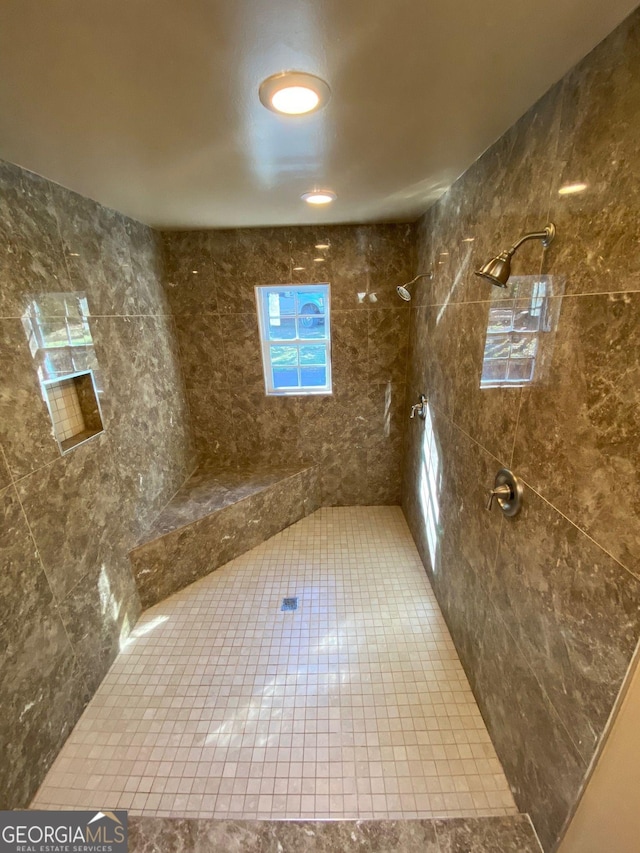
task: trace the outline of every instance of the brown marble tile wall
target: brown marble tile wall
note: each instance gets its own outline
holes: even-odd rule
[[[540,847],[528,818],[522,814],[507,817],[383,820],[273,821],[160,818],[132,817],[128,821],[130,853],[158,853],[162,851],[181,851],[185,853],[257,853],[377,853],[388,853],[393,850],[409,853],[521,853],[540,853]]]
[[[325,505],[400,503],[403,437],[401,425],[405,404],[405,380],[409,309],[397,296],[394,288],[412,277],[414,265],[414,232],[408,224],[255,229],[201,232],[165,232],[168,298],[176,319],[197,450],[202,463],[219,465],[288,464],[301,462],[320,463],[322,496]],[[254,291],[256,285],[326,282],[331,284],[333,392],[331,396],[269,397],[265,395]],[[329,242],[330,250],[318,251],[314,245]],[[314,263],[317,256],[325,256],[325,263]],[[293,266],[304,266],[303,272],[293,272]]]
[[[116,654],[121,636],[134,624],[141,606],[126,552],[193,470],[194,462],[174,328],[162,286],[162,253],[158,235],[148,228],[17,167],[0,162],[0,634],[0,694],[3,698],[0,725],[0,809],[26,806]],[[21,320],[28,298],[35,294],[86,291],[101,384],[104,433],[61,457],[52,430]]]
[[[435,269],[434,281],[422,281],[412,305],[407,389],[424,389],[429,398],[431,425],[412,421],[406,432],[404,506],[409,522],[520,808],[530,813],[547,850],[552,849],[573,809],[622,684],[640,633],[640,274],[638,243],[640,199],[640,14],[639,10],[561,81],[467,171],[417,225],[419,267]],[[482,382],[487,328],[518,290],[520,319],[534,320],[536,309],[532,288],[537,281],[546,287],[533,381],[512,385]],[[514,258],[512,283],[504,292],[473,276],[473,269],[527,231],[541,228],[549,219],[556,223],[559,236],[546,253],[539,243],[526,244]],[[500,466],[512,467],[526,482],[524,511],[513,520],[485,511],[485,493]],[[580,181],[588,185],[582,194],[559,195],[560,187]]]

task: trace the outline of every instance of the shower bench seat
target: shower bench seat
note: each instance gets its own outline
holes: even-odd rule
[[[129,554],[142,605],[146,609],[247,551],[319,508],[320,496],[317,466],[298,466],[289,468],[199,469],[193,474],[159,515],[149,531]]]

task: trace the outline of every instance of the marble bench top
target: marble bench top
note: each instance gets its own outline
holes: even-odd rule
[[[305,465],[288,467],[264,467],[216,469],[204,468],[196,470],[156,518],[152,526],[136,545],[136,549],[151,541],[197,521],[234,503],[238,502],[271,486],[277,482],[297,474],[309,467]]]

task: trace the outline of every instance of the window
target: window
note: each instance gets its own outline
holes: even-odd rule
[[[89,322],[89,309],[86,294],[82,292],[34,294],[21,320],[35,364],[43,396],[53,423],[53,432],[62,455],[103,431],[99,397],[99,372]]]
[[[266,394],[270,395],[331,394],[330,333],[329,310],[330,292],[328,283],[292,287],[280,286],[259,286],[255,288],[256,294]]]
[[[436,573],[438,569],[437,561],[438,541],[441,534],[439,523],[439,502],[442,480],[440,457],[430,406],[427,402],[420,466],[419,496],[427,534],[427,541],[431,562],[432,571]]]
[[[512,285],[513,299],[500,298],[490,309],[485,344],[481,382],[481,388],[493,388],[506,386],[522,387],[532,382],[536,371],[541,334],[550,330],[547,285],[546,281],[522,276]],[[520,294],[528,289],[531,295],[523,298]]]

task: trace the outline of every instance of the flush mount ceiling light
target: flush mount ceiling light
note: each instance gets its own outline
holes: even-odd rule
[[[287,115],[304,115],[318,110],[326,104],[330,96],[330,90],[327,83],[314,75],[305,72],[287,71],[270,76],[263,81],[259,88],[259,97],[264,106],[274,112]]]
[[[314,190],[302,194],[301,199],[312,205],[324,205],[333,202],[337,197],[335,193],[329,190]]]

